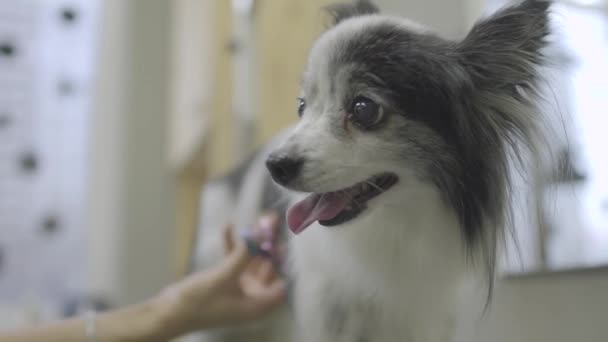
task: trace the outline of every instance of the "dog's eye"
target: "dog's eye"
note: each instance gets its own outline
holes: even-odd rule
[[[306,103],[304,99],[300,97],[298,98],[297,99],[297,106],[298,116],[301,117],[302,117],[304,111],[306,106]]]
[[[358,96],[354,101],[349,115],[354,124],[364,129],[370,129],[381,123],[384,116],[384,111],[383,113],[382,107],[372,100],[362,96]]]

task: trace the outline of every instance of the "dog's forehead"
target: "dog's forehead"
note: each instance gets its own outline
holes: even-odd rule
[[[449,42],[440,38],[423,26],[402,18],[379,15],[368,15],[344,20],[321,36],[312,47],[302,82],[302,93],[312,101],[319,96],[327,101],[340,101],[340,94],[348,96],[372,86],[399,92],[400,88],[413,89],[424,87],[428,79],[441,79],[441,65],[446,63],[446,53],[449,49]]]
[[[417,40],[424,40],[428,30],[419,24],[400,18],[377,15],[369,15],[345,20],[326,32],[316,41],[311,50],[304,76],[303,83],[311,86],[315,82],[325,82],[327,78],[337,74],[341,68],[365,65],[372,69],[376,63],[386,62],[390,63],[391,54],[401,54],[408,51],[403,51],[409,48],[414,49],[418,48],[421,44],[407,44]]]

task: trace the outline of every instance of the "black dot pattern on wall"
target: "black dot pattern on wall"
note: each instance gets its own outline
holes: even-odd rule
[[[61,80],[57,85],[57,90],[59,94],[64,96],[68,96],[73,94],[75,90],[75,86],[72,81],[66,80]]]
[[[16,48],[13,43],[5,42],[0,42],[0,56],[7,57],[12,57],[17,54],[16,53]]]
[[[77,21],[78,17],[78,15],[77,11],[73,8],[69,7],[65,7],[60,10],[60,17],[62,21],[66,24],[72,24]]]
[[[2,275],[5,262],[5,254],[4,249],[0,244],[0,278]]]
[[[61,230],[62,226],[61,226],[59,217],[55,215],[46,215],[48,216],[44,217],[42,222],[41,229],[42,232],[47,235],[53,235],[57,233]]]
[[[87,295],[82,295],[80,296],[73,296],[66,300],[64,306],[62,310],[62,314],[63,318],[71,318],[82,314],[89,310],[93,309],[97,312],[101,312],[106,311],[112,308],[109,301],[103,298],[95,296]]]
[[[31,173],[35,172],[38,168],[39,166],[39,162],[37,157],[34,153],[30,152],[28,152],[23,154],[20,158],[20,165],[23,172],[27,173]]]
[[[0,130],[1,130],[11,125],[12,121],[12,117],[7,113],[3,112],[0,112]]]

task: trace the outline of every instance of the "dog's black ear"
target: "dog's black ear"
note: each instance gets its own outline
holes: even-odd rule
[[[518,4],[501,10],[490,17],[477,23],[464,40],[457,45],[459,56],[465,68],[470,74],[475,85],[484,88],[511,90],[519,88],[525,89],[533,85],[537,77],[536,67],[544,64],[543,48],[547,45],[547,38],[550,33],[549,22],[549,9],[552,1],[542,0],[526,0]]]
[[[378,7],[374,5],[371,1],[367,0],[357,0],[352,3],[340,3],[329,5],[325,8],[332,18],[332,24],[335,25],[346,19],[359,16],[368,15],[379,13]]]

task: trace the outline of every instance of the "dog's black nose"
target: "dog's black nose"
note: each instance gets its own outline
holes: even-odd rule
[[[272,178],[278,183],[282,185],[286,185],[298,176],[303,164],[303,159],[298,159],[292,158],[285,155],[272,155],[267,158],[266,165],[271,174]]]

